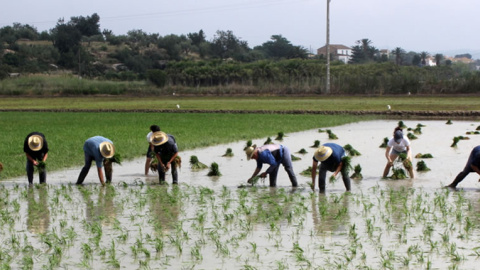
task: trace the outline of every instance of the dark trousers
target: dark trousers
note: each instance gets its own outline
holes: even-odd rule
[[[328,170],[327,170],[326,166],[325,166],[321,163],[319,171],[318,180],[318,181],[320,192],[324,192],[325,191],[326,183],[326,174]],[[347,191],[350,191],[351,186],[350,182],[350,178],[348,174],[344,173],[342,169],[341,171],[342,179],[344,184]]]
[[[26,168],[27,176],[29,184],[33,184],[33,180],[34,168],[33,162],[27,159],[26,166]],[[46,183],[46,168],[42,170],[39,170],[39,179],[41,184],[44,183]]]
[[[76,184],[82,184],[87,176],[91,166],[91,164],[94,159],[94,157],[89,155],[85,153],[85,164],[81,171],[77,180]]]
[[[172,183],[174,184],[178,184],[178,174],[176,162],[174,162],[169,165],[171,165],[170,168],[172,175]],[[160,184],[161,184],[165,182],[165,176],[166,174],[163,170],[160,163],[159,161],[157,169],[159,176],[159,180]],[[162,163],[165,164],[170,160],[172,156],[161,156]]]
[[[290,180],[293,187],[297,187],[298,185],[296,177],[294,172],[293,169],[291,158],[290,150],[286,147],[282,146],[283,155],[281,161],[278,165],[274,167],[270,167],[267,171],[268,171],[269,177],[270,187],[275,187],[279,168],[280,168],[280,164],[283,165],[284,168],[288,175]]]

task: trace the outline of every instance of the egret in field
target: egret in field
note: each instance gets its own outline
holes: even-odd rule
[[[389,105],[387,105],[387,109],[390,110],[391,110],[391,106]]]
[[[178,104],[175,106],[179,109],[180,109],[180,105]]]

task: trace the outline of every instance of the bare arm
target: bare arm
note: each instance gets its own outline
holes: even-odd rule
[[[97,167],[97,170],[100,182],[101,182],[102,186],[105,186],[104,176],[103,172],[102,167]]]
[[[315,181],[317,169],[318,163],[317,161],[313,160],[312,166],[311,177],[312,180],[311,187],[314,191],[315,188]]]
[[[336,169],[336,170],[333,175],[335,178],[337,175],[341,170],[343,166],[343,162],[340,162],[337,168]]]
[[[387,147],[385,152],[385,156],[387,160],[387,161],[391,166],[393,162],[391,159],[390,156],[391,147]]]

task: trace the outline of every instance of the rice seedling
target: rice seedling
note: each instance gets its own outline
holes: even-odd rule
[[[410,132],[408,133],[407,134],[407,138],[411,140],[419,139],[418,138],[418,137],[412,133]]]
[[[208,172],[207,176],[221,176],[222,174],[220,172],[218,164],[215,162],[213,162],[210,167],[210,171]]]
[[[433,158],[433,156],[429,153],[423,154],[419,153],[414,157],[420,159],[420,158],[422,159]]]
[[[262,144],[266,145],[269,144],[274,144],[273,139],[272,141],[271,137],[267,137],[266,141]]]
[[[297,161],[302,159],[298,157],[293,155],[292,153],[291,156],[291,160],[293,161]]]
[[[407,127],[401,119],[400,121],[399,121],[397,126],[402,129],[408,128]]]
[[[417,126],[414,130],[413,128],[413,133],[418,135],[421,134],[422,134],[422,132],[421,127],[419,127]]]
[[[362,154],[355,149],[349,144],[347,144],[343,147],[344,149],[347,153],[348,155],[353,156],[359,156]]]
[[[387,137],[386,136],[383,140],[382,144],[378,147],[382,148],[386,148],[388,144],[389,138]]]
[[[360,164],[358,164],[354,166],[354,172],[350,177],[350,178],[355,180],[359,180],[363,179],[363,177],[361,173],[361,171],[362,169]]]
[[[248,140],[246,143],[245,147],[243,148],[243,152],[244,151],[249,147],[253,145],[252,140]]]
[[[190,157],[190,161],[191,169],[194,170],[200,170],[208,168],[209,167],[205,164],[199,161],[197,156],[193,155]]]
[[[450,147],[457,147],[457,145],[460,140],[460,138],[458,137],[454,137],[453,140],[453,142]]]
[[[423,160],[419,161],[418,161],[416,165],[416,170],[419,172],[423,172],[430,171],[430,167],[429,169],[426,164]]]
[[[303,148],[301,149],[296,153],[301,154],[303,155],[309,153]]]
[[[323,129],[318,129],[319,134],[320,133],[323,133],[327,131]]]
[[[221,156],[223,157],[232,157],[234,156],[233,152],[231,148],[227,148],[227,149],[224,155]]]
[[[312,168],[310,165],[309,167],[301,172],[300,173],[301,175],[309,177],[312,175]]]
[[[451,120],[452,119],[448,119],[446,123],[448,125],[449,125],[453,124]]]
[[[338,139],[337,135],[333,133],[330,129],[327,129],[328,138],[332,140],[334,140]]]
[[[312,144],[311,148],[318,148],[320,145],[320,141],[319,140],[315,140],[313,146]]]
[[[282,141],[284,136],[285,136],[284,133],[285,132],[278,132],[277,137],[276,136],[275,140]]]

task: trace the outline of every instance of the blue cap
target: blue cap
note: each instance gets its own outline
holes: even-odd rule
[[[397,130],[396,132],[395,130],[394,137],[394,141],[398,143],[403,139],[403,132],[401,130]]]

